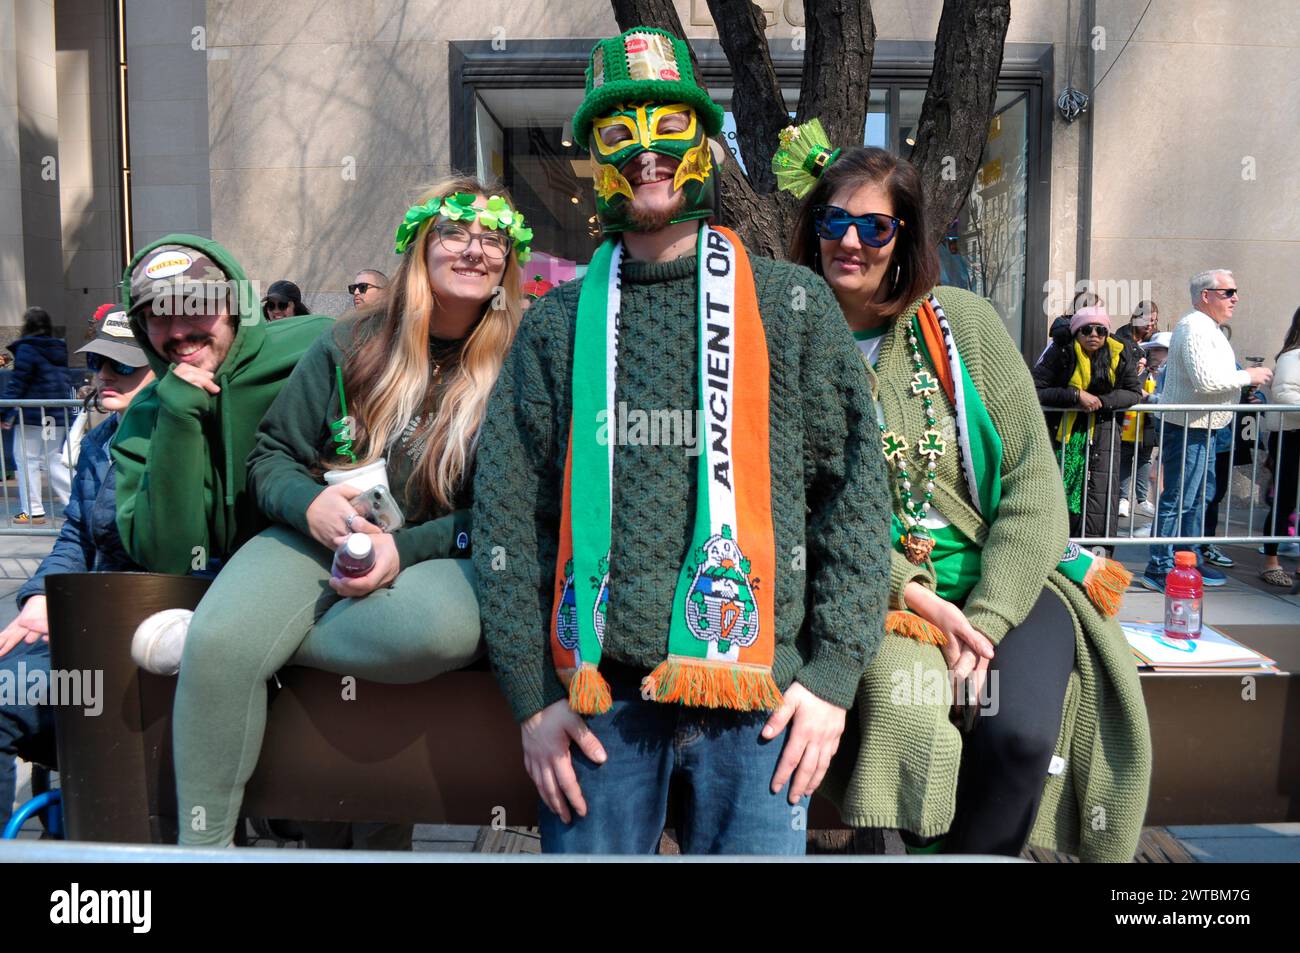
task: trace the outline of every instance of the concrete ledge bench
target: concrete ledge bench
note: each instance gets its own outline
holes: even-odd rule
[[[483,664],[420,684],[396,686],[359,681],[347,693],[340,675],[293,666],[282,671],[270,705],[266,738],[242,808],[247,815],[302,820],[369,821],[523,827],[536,825],[537,795],[523,768],[519,731],[489,669]],[[175,680],[140,672],[129,656],[130,639],[140,620],[164,608],[194,608],[210,583],[194,577],[141,574],[63,574],[48,579],[52,666],[57,670],[97,670],[103,672],[103,710],[95,717],[76,707],[55,709],[66,832],[72,840],[159,843],[175,839],[176,812],[170,724]],[[1146,825],[1256,823],[1300,820],[1300,675],[1257,676],[1254,701],[1243,701],[1241,676],[1142,676],[1155,745],[1155,774]],[[1229,633],[1277,659],[1282,668],[1300,672],[1300,632],[1289,626],[1236,628]],[[817,797],[808,822],[812,829],[841,827],[836,810]]]

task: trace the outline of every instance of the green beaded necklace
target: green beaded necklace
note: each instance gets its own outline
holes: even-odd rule
[[[896,469],[900,496],[903,506],[903,520],[908,530],[902,541],[905,555],[914,564],[919,565],[927,559],[935,544],[935,540],[923,524],[932,505],[935,482],[937,458],[945,453],[946,444],[938,428],[932,396],[939,388],[939,383],[924,367],[913,322],[908,326],[907,339],[912,352],[913,375],[910,386],[911,393],[922,400],[928,428],[917,442],[916,453],[926,461],[924,492],[918,500],[913,494],[911,478],[907,462],[908,441],[905,435],[887,430],[882,419],[879,425],[882,437],[882,450],[886,458]]]

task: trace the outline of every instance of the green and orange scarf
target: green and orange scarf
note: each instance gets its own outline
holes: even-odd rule
[[[1001,469],[1004,446],[991,417],[962,360],[941,304],[930,294],[918,310],[913,325],[920,348],[953,407],[960,465],[971,501],[985,522],[991,525],[996,518],[1002,495]],[[1108,618],[1117,614],[1124,592],[1132,576],[1118,563],[1070,542],[1056,569],[1084,589],[1095,606]],[[890,633],[942,645],[945,639],[941,631],[910,611],[901,610],[888,613],[886,628]]]
[[[705,450],[698,455],[696,512],[691,544],[676,585],[665,660],[646,678],[641,693],[649,700],[742,710],[776,709],[782,698],[773,678],[775,547],[772,522],[769,438],[769,362],[750,264],[739,239],[731,230],[703,225],[698,238],[699,406]],[[622,243],[608,239],[594,254],[579,296],[572,374],[573,413],[566,461],[551,633],[552,657],[575,712],[600,715],[611,707],[610,688],[599,672],[610,591],[615,382],[617,371]]]

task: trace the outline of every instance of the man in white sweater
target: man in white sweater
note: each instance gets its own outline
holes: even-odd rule
[[[1173,332],[1160,403],[1168,404],[1230,405],[1239,402],[1242,387],[1267,385],[1273,373],[1265,368],[1238,369],[1232,348],[1222,329],[1232,317],[1239,296],[1231,271],[1216,269],[1198,273],[1190,282],[1193,310],[1181,319]],[[1165,414],[1160,450],[1163,480],[1156,521],[1156,537],[1197,536],[1202,533],[1205,499],[1214,494],[1214,431],[1232,424],[1231,411],[1209,411]],[[1149,589],[1163,593],[1166,575],[1173,569],[1173,546],[1153,544],[1141,583]],[[1201,569],[1206,586],[1224,585],[1224,575],[1203,565]]]

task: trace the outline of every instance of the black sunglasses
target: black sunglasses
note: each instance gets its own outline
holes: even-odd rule
[[[347,286],[348,293],[353,294],[364,294],[373,288],[383,290],[381,286],[365,282],[359,282]]]
[[[86,367],[91,373],[96,373],[105,365],[111,367],[114,372],[121,376],[129,376],[135,374],[139,367],[114,360],[109,360],[98,354],[92,353],[86,353]]]
[[[265,303],[266,307],[273,310],[283,310],[292,309],[293,305],[289,300],[285,299],[268,298]]]
[[[1078,333],[1084,337],[1097,335],[1104,338],[1108,336],[1109,330],[1105,325],[1097,324],[1091,324],[1080,327]]]
[[[1238,288],[1210,288],[1205,290],[1218,292],[1225,300],[1238,296]]]
[[[841,240],[851,225],[856,227],[859,241],[866,246],[877,248],[887,245],[894,237],[899,227],[905,225],[905,221],[882,213],[868,213],[862,216],[854,216],[838,206],[820,205],[813,208],[814,227],[820,238],[827,240]]]

